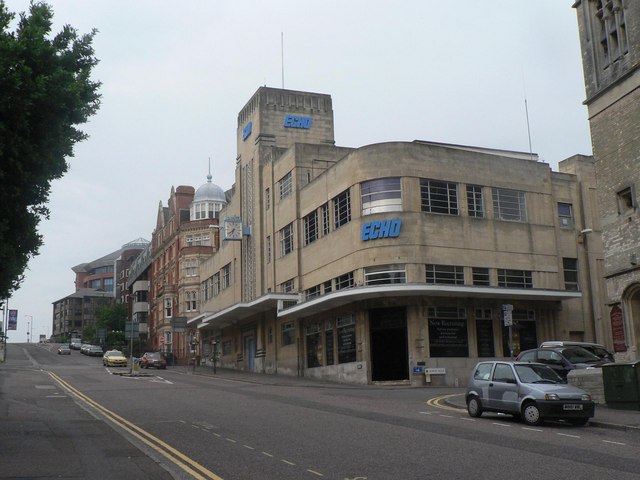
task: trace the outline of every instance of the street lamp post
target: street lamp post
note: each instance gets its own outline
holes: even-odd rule
[[[27,317],[31,320],[27,322],[28,327],[27,330],[27,343],[30,343],[31,335],[30,331],[31,332],[33,321],[33,316],[29,315],[25,315],[25,317]]]

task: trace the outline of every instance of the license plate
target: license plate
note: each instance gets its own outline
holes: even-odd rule
[[[577,410],[583,410],[583,405],[579,404],[564,404],[563,407],[564,410],[576,411]]]

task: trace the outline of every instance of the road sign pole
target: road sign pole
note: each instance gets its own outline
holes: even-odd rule
[[[513,304],[503,304],[502,308],[504,320],[504,325],[508,326],[509,340],[509,346],[510,356],[513,360],[513,327],[512,329],[513,321],[512,313],[513,311]]]
[[[508,327],[509,331],[509,344],[510,354],[510,358],[513,359],[513,338],[512,325],[511,325]]]
[[[130,328],[130,330],[131,328],[129,342],[130,340],[130,374],[133,374],[133,322],[129,322]]]

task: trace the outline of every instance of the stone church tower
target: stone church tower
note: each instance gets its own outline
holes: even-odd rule
[[[577,10],[586,92],[586,96],[598,187],[598,197],[604,244],[604,268],[607,301],[605,318],[601,319],[606,337],[612,341],[615,350],[622,359],[634,360],[640,358],[640,217],[638,194],[640,190],[640,2],[636,0],[577,0],[573,6]],[[588,243],[588,231],[582,235]]]

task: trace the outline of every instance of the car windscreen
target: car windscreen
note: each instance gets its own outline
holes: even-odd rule
[[[160,358],[160,354],[158,353],[150,353],[146,354],[146,357],[155,360],[159,360]]]
[[[563,383],[563,381],[554,370],[547,366],[531,364],[532,365],[516,365],[515,368],[517,375],[522,383]]]
[[[568,347],[563,349],[562,348],[562,353],[570,362],[575,363],[594,363],[600,361],[600,358],[588,351],[583,348],[579,347]]]

